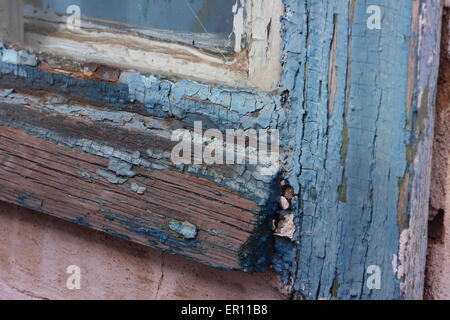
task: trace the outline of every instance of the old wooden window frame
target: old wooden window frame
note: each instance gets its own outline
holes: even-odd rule
[[[430,158],[433,133],[434,107],[439,58],[439,43],[443,0],[373,0],[383,14],[381,29],[367,28],[367,2],[356,0],[282,0],[286,6],[281,29],[282,74],[277,90],[269,92],[201,83],[184,79],[171,79],[135,72],[122,72],[121,81],[105,81],[101,66],[89,75],[38,63],[36,57],[14,46],[0,47],[0,86],[9,89],[0,91],[0,199],[30,208],[126,239],[173,253],[219,268],[259,271],[271,265],[289,287],[293,297],[308,299],[420,299],[423,293],[430,172]],[[172,149],[166,135],[173,129],[191,126],[194,120],[205,121],[211,128],[278,128],[281,133],[282,170],[279,176],[262,177],[256,168],[243,167],[189,166],[176,170],[165,162],[165,153]],[[199,227],[197,239],[185,239],[179,234],[186,220]],[[272,223],[274,219],[285,223],[293,232],[279,233],[283,237],[273,237]],[[366,283],[380,270],[382,287],[376,290]],[[280,195],[292,198],[287,209],[279,212]],[[140,185],[160,190],[140,195]],[[137,175],[121,185],[124,175]],[[86,190],[76,189],[72,185],[84,185]]]
[[[33,49],[44,50],[58,56],[67,56],[85,62],[94,62],[109,65],[123,69],[131,69],[143,72],[153,72],[171,77],[186,78],[203,82],[241,88],[252,88],[263,91],[272,91],[276,89],[281,72],[280,55],[280,19],[283,14],[284,8],[281,0],[236,0],[245,7],[246,16],[242,28],[248,39],[242,42],[244,47],[240,51],[226,55],[221,52],[211,52],[175,41],[157,39],[140,35],[109,29],[103,25],[93,25],[82,20],[80,29],[69,28],[65,22],[65,17],[52,22],[28,17],[23,18],[17,12],[18,20],[25,24],[23,39],[28,48]],[[21,10],[20,6],[16,4],[16,10]],[[79,41],[73,39],[84,39]]]

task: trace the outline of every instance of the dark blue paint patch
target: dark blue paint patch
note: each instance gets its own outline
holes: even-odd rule
[[[104,228],[101,230],[116,237],[126,240],[128,240],[128,241],[132,240],[129,236],[118,233],[113,230],[112,230],[108,228]]]
[[[66,217],[65,219],[71,222],[81,225],[85,227],[91,228],[93,226],[82,217],[72,218]]]

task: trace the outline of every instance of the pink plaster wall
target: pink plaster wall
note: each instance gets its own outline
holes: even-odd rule
[[[262,274],[249,274],[217,270],[174,256],[126,241],[36,212],[0,202],[0,299],[227,299],[284,299],[275,276],[270,272]],[[81,289],[72,291],[66,288],[67,277],[66,268],[70,265],[78,265],[81,269]]]
[[[429,238],[426,276],[425,295],[425,299],[450,299],[450,8],[446,8],[443,25],[441,59],[441,63],[439,81],[439,89],[437,101],[435,135],[433,157],[432,180],[430,206],[430,217]],[[450,5],[450,1],[447,0],[447,5]]]

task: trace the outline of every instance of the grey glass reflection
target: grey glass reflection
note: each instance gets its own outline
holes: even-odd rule
[[[84,17],[107,20],[137,26],[155,29],[160,29],[177,32],[194,33],[208,33],[224,38],[228,38],[232,32],[233,28],[233,17],[232,8],[237,0],[24,0],[25,4],[31,4],[37,8],[44,9],[51,9],[57,13],[64,14],[68,6],[72,5],[76,5],[80,6],[82,16]]]

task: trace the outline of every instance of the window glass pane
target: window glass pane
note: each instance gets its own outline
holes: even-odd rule
[[[106,20],[130,25],[148,28],[170,30],[170,31],[188,33],[206,33],[218,36],[224,39],[229,38],[233,30],[233,14],[232,9],[237,0],[25,0],[25,4],[32,5],[36,8],[43,9],[49,9],[59,14],[66,14],[67,8],[71,5],[79,5],[82,17]]]

